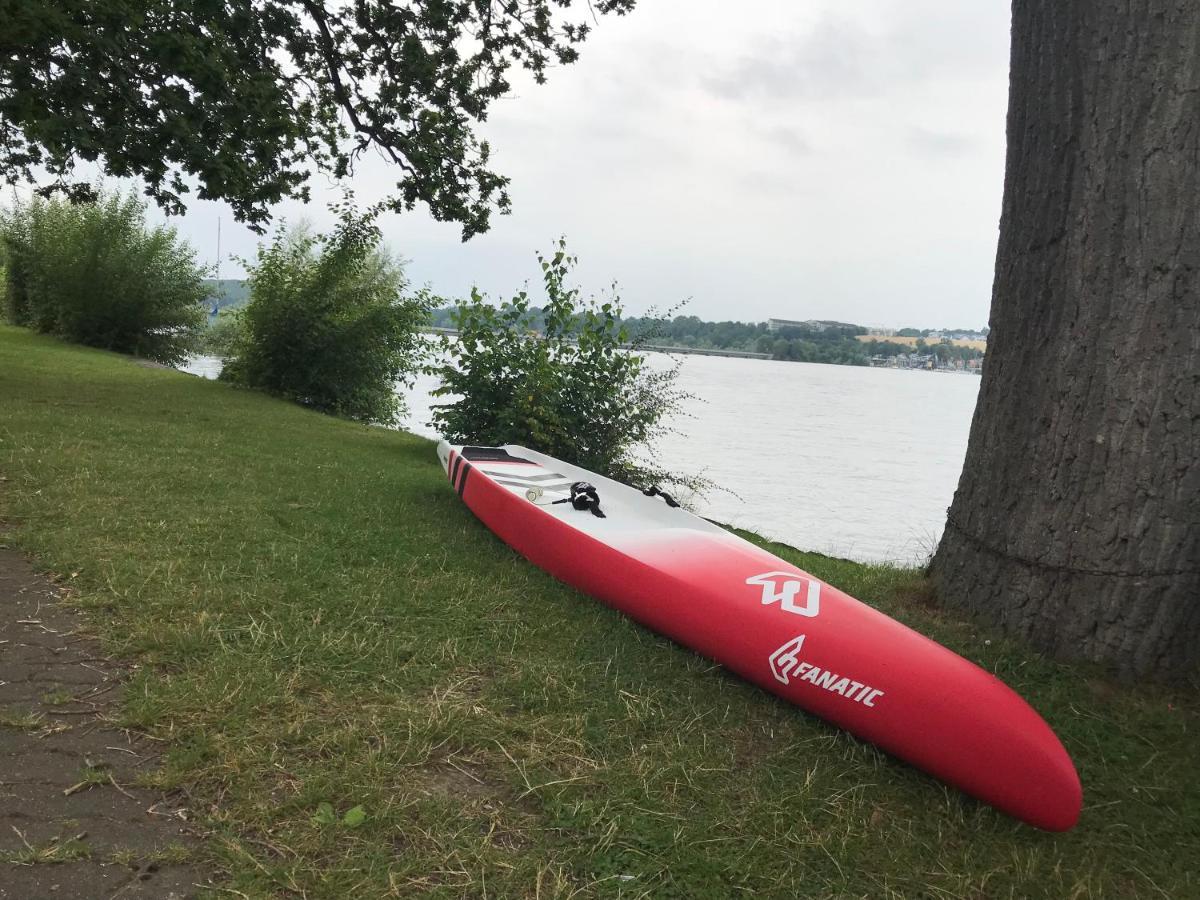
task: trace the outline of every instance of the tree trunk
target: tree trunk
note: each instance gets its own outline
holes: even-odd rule
[[[1058,657],[1099,661],[1123,677],[1182,678],[1196,674],[1200,653],[1200,20],[1197,0],[1062,1],[1014,0],[1007,161],[986,362],[965,465],[933,567],[943,598]]]

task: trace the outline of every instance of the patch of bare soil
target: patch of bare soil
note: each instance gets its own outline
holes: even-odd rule
[[[59,601],[59,591],[50,580],[37,574],[23,556],[0,545],[0,900],[105,900],[181,900],[198,895],[207,878],[191,860],[199,843],[187,826],[187,811],[169,798],[136,786],[139,776],[155,769],[161,749],[155,742],[111,724],[121,697],[124,670],[120,664],[104,657],[98,642],[80,633],[80,615]]]

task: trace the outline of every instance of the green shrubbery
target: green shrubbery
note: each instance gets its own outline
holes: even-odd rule
[[[197,351],[210,356],[227,357],[237,352],[240,342],[244,340],[245,328],[241,308],[226,308],[220,310],[198,334],[196,346]]]
[[[5,315],[13,323],[79,343],[146,357],[167,364],[183,360],[203,319],[202,301],[206,293],[193,251],[169,227],[149,227],[145,220],[145,205],[133,195],[101,193],[96,202],[74,204],[66,200],[34,198],[0,214],[0,235],[7,259]]]
[[[368,422],[393,423],[402,411],[402,402],[396,391],[396,383],[412,376],[423,346],[418,329],[427,321],[431,303],[424,292],[404,297],[406,283],[401,263],[380,246],[380,232],[371,219],[343,209],[340,224],[330,236],[318,236],[303,228],[280,229],[271,242],[259,248],[256,263],[249,270],[250,301],[240,312],[241,329],[220,377],[329,413]]]
[[[525,445],[583,467],[630,482],[679,481],[637,456],[663,429],[663,419],[686,396],[674,386],[678,368],[651,369],[622,324],[619,298],[603,303],[581,297],[579,289],[565,284],[575,261],[561,240],[551,257],[539,257],[547,299],[539,314],[541,333],[535,332],[530,300],[524,290],[499,309],[487,303],[477,291],[452,314],[452,325],[460,332],[459,339],[442,339],[448,362],[435,370],[442,382],[434,396],[459,395],[459,400],[435,407],[432,424],[451,442],[490,445],[510,443]]]

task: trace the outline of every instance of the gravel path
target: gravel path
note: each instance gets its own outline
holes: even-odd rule
[[[112,725],[128,668],[104,657],[97,641],[80,633],[80,614],[58,601],[59,591],[51,581],[37,574],[22,555],[4,547],[0,531],[0,900],[105,900],[112,897],[121,900],[180,900],[198,895],[206,877],[189,860],[199,843],[187,828],[187,812],[159,794],[136,786],[139,776],[156,768],[160,747],[152,741]]]

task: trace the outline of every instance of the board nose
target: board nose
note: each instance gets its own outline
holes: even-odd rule
[[[1076,768],[1069,755],[1055,736],[1058,752],[1051,754],[1045,765],[1047,770],[1036,791],[1036,809],[1029,812],[1027,821],[1046,830],[1059,832],[1071,830],[1078,822],[1082,811],[1083,794],[1081,781]]]

